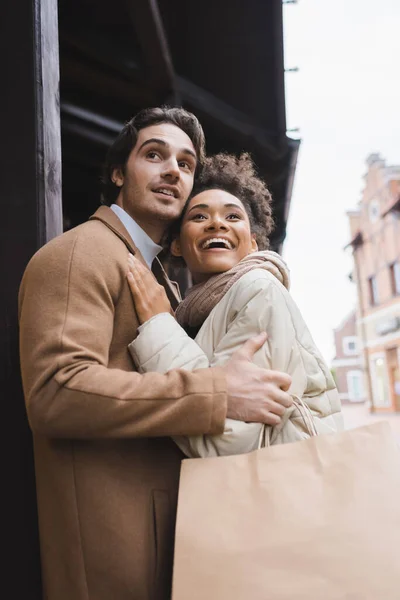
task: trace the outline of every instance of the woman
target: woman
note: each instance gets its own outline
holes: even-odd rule
[[[171,255],[184,260],[191,274],[194,285],[176,311],[175,320],[163,290],[138,261],[130,256],[128,278],[140,322],[139,334],[129,347],[140,372],[165,372],[174,368],[197,369],[224,363],[251,335],[266,331],[268,336],[263,347],[253,359],[258,365],[288,373],[292,378],[290,393],[308,405],[319,433],[335,431],[342,428],[339,398],[330,372],[314,343],[299,311],[289,293],[289,272],[280,255],[268,250],[268,237],[272,229],[271,196],[265,184],[255,175],[253,163],[247,153],[238,158],[223,153],[207,159],[204,169],[186,205],[170,246]],[[173,438],[188,457],[201,457],[245,453],[258,447],[263,424],[247,423],[227,419],[224,434],[217,436],[198,436]],[[280,424],[271,429],[269,438],[271,444],[291,442],[308,437],[307,428],[297,408],[293,407],[286,410]],[[188,332],[197,334],[194,341]]]

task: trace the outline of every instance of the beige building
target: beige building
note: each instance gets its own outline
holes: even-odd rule
[[[365,185],[358,208],[347,213],[350,221],[351,240],[348,246],[352,248],[354,261],[353,280],[357,286],[358,305],[356,315],[356,324],[357,336],[360,341],[365,390],[371,401],[371,411],[400,411],[400,166],[387,166],[379,154],[371,154],[367,160],[367,171],[365,175]]]

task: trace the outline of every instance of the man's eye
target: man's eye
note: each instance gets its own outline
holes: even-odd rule
[[[159,154],[154,151],[151,151],[147,153],[146,157],[151,159],[158,158],[159,158]]]
[[[179,163],[179,167],[192,171],[193,169],[193,167],[191,163],[187,161],[180,161]]]

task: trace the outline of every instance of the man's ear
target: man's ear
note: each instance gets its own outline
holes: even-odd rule
[[[256,235],[254,234],[252,234],[251,247],[250,253],[253,253],[258,251],[258,245],[256,239]]]
[[[122,187],[124,182],[124,176],[122,171],[121,168],[115,168],[112,173],[111,180],[112,178],[113,183],[119,187]]]
[[[176,238],[172,241],[170,249],[172,255],[176,257],[182,257],[180,243],[179,238]]]

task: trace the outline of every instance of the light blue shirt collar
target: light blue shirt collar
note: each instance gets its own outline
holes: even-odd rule
[[[148,235],[135,221],[126,211],[116,204],[112,204],[110,208],[114,212],[124,225],[135,244],[142,255],[146,263],[150,269],[155,257],[159,254],[163,247],[154,242]]]

